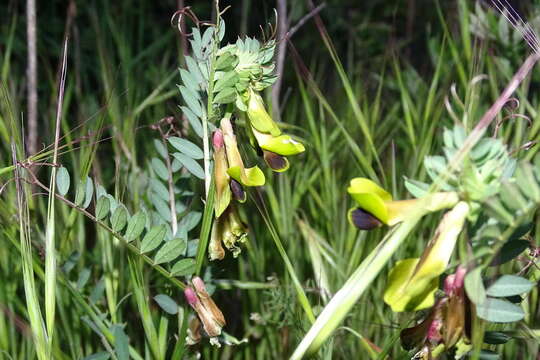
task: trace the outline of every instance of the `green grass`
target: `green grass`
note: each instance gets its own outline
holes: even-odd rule
[[[525,46],[503,43],[492,26],[493,39],[481,44],[471,33],[470,15],[476,11],[470,1],[460,0],[455,10],[432,8],[430,32],[421,24],[414,40],[427,50],[420,55],[403,57],[406,47],[399,42],[377,50],[376,62],[366,56],[366,50],[342,39],[338,25],[325,17],[316,27],[311,19],[292,40],[297,49],[289,49],[284,89],[290,88],[282,114],[283,128],[306,144],[306,153],[290,158],[291,168],[281,175],[267,172],[265,188],[250,190],[247,203],[240,212],[249,225],[249,241],[238,258],[209,264],[201,246],[197,258],[197,272],[217,286],[213,297],[226,316],[226,333],[248,342],[214,349],[206,342],[196,347],[185,347],[186,328],[192,310],[183,298],[184,277],[169,278],[167,269],[152,265],[152,258],[139,256],[121,237],[29,182],[28,171],[34,171],[41,182],[55,189],[54,169],[41,163],[56,163],[54,141],[56,97],[61,87],[56,75],[61,59],[62,38],[59,14],[51,24],[58,29],[41,34],[40,89],[41,142],[49,146],[31,160],[37,164],[27,169],[13,164],[13,156],[23,162],[24,86],[24,16],[13,8],[0,28],[0,190],[0,359],[81,359],[101,351],[121,360],[124,346],[132,359],[194,358],[198,350],[204,359],[276,359],[289,358],[333,294],[337,292],[385,236],[388,230],[358,231],[347,222],[347,211],[353,204],[346,191],[350,178],[361,176],[376,180],[397,199],[409,198],[402,177],[430,181],[422,162],[427,155],[442,154],[442,130],[456,123],[447,106],[471,130],[528,55]],[[183,62],[169,17],[175,11],[121,2],[114,6],[105,1],[88,5],[79,3],[76,36],[70,37],[67,75],[60,121],[58,160],[72,175],[71,200],[75,195],[75,184],[89,175],[133,213],[142,206],[151,207],[144,181],[156,151],[152,141],[161,137],[151,126],[167,116],[175,116],[175,125],[191,141],[201,144],[202,140],[185,126],[177,105],[182,102],[175,84],[180,82],[177,69]],[[437,214],[424,217],[396,250],[317,355],[320,359],[375,358],[410,359],[400,345],[398,332],[414,321],[414,314],[394,314],[383,301],[387,272],[396,260],[420,256],[439,221]],[[498,135],[514,150],[529,141],[539,141],[540,122],[537,69],[515,92],[520,104],[514,112],[528,116],[533,124],[517,119],[505,121]],[[526,319],[510,326],[487,325],[514,332],[515,338],[504,346],[492,347],[505,359],[533,359],[539,352],[538,289],[534,289],[523,303]],[[235,39],[235,20],[257,33],[255,20],[243,18],[240,5],[225,14],[230,39]],[[152,297],[165,293],[181,306],[176,314],[166,313]],[[203,213],[204,183],[187,179],[190,189],[198,194],[192,208]],[[211,220],[205,211],[202,223],[189,236],[200,237],[205,245]],[[468,260],[467,237],[462,237],[451,266]],[[525,265],[517,260],[497,268],[498,273],[515,273]],[[538,153],[538,145],[518,152],[520,158],[530,160]],[[362,24],[385,22],[373,12],[365,12]],[[209,5],[194,6],[201,19],[211,18]],[[528,276],[538,282],[539,269],[531,266]],[[483,73],[487,78],[473,85],[471,81]],[[371,343],[384,350],[382,355],[372,351]],[[373,29],[373,38],[385,39]],[[497,24],[497,16],[491,14],[489,20]],[[532,235],[539,230],[537,221]],[[129,337],[129,346],[121,339]]]

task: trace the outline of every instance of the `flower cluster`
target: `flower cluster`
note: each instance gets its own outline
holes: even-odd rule
[[[209,251],[210,260],[221,259],[225,256],[223,245],[231,251],[235,257],[239,254],[240,250],[237,244],[246,240],[247,229],[240,219],[236,206],[232,200],[241,203],[245,202],[246,198],[244,187],[261,186],[265,184],[265,175],[258,166],[246,167],[239,150],[236,136],[229,116],[220,120],[220,128],[213,133],[215,191],[215,217]],[[289,162],[285,156],[297,154],[304,151],[304,145],[293,140],[289,135],[283,135],[278,127],[266,111],[261,96],[252,91],[249,108],[247,112],[249,120],[249,128],[254,135],[268,165],[275,171],[285,171],[289,166]]]
[[[411,200],[393,201],[392,196],[371,180],[363,178],[356,178],[351,181],[348,192],[358,205],[349,210],[349,221],[360,230],[369,230],[385,225],[392,226],[414,215],[422,215],[445,208],[453,208],[444,215],[433,236],[420,258],[412,258],[398,261],[389,274],[388,283],[383,299],[395,312],[414,311],[432,308],[426,318],[416,326],[402,331],[401,336],[403,347],[408,350],[416,348],[420,349],[418,354],[422,356],[426,354],[430,359],[436,349],[444,348],[448,349],[464,338],[466,318],[470,311],[463,287],[465,269],[460,267],[455,274],[448,276],[445,281],[443,298],[434,299],[439,286],[439,279],[446,269],[458,238],[471,211],[469,204],[460,200],[455,192],[444,192],[428,194],[420,198]]]

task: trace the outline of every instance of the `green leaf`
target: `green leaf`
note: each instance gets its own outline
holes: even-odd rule
[[[170,137],[168,140],[171,145],[184,154],[194,159],[203,159],[204,154],[200,147],[193,143],[185,139],[177,137]]]
[[[485,320],[492,322],[505,323],[518,321],[524,318],[525,315],[523,311],[520,306],[515,305],[507,301],[495,298],[488,298],[481,304],[477,304],[477,316]]]
[[[168,155],[167,149],[166,148],[162,142],[156,139],[154,139],[153,142],[157,152],[164,158],[166,158]]]
[[[209,46],[213,36],[214,32],[214,28],[212,27],[208,27],[204,32],[201,40],[201,44],[203,47],[207,47]]]
[[[474,304],[478,305],[483,303],[486,299],[486,294],[481,275],[483,269],[479,267],[474,269],[465,276],[464,282],[464,286],[468,297]]]
[[[82,206],[84,209],[88,208],[92,200],[93,195],[94,191],[94,187],[92,179],[89,177],[87,177],[86,181],[85,198],[84,202]]]
[[[215,65],[216,70],[220,70],[231,69],[237,64],[237,57],[230,52],[226,52],[222,54],[217,58]]]
[[[229,71],[216,81],[214,88],[214,92],[217,93],[226,88],[230,88],[234,87],[237,82],[239,81],[239,77],[237,73],[234,71]]]
[[[187,232],[191,230],[197,226],[201,220],[202,214],[201,212],[190,212],[185,216],[183,217],[181,221],[180,220],[179,228],[183,228]]]
[[[154,297],[154,299],[163,310],[169,314],[174,315],[178,313],[178,305],[172,298],[167,295],[163,294],[159,294]]]
[[[139,237],[144,229],[146,222],[146,217],[145,212],[139,211],[130,218],[128,224],[126,232],[124,236],[127,241],[132,241]]]
[[[179,89],[186,104],[191,111],[200,118],[203,116],[203,112],[202,107],[197,94],[191,90],[184,86],[180,85]]]
[[[167,202],[163,201],[159,196],[153,196],[151,200],[160,217],[167,222],[167,223],[171,221],[171,213],[170,208]]]
[[[410,179],[404,176],[405,180],[404,184],[406,188],[415,198],[419,198],[423,196],[427,193],[429,188],[429,184],[424,183],[413,179]]]
[[[173,153],[173,155],[177,160],[181,162],[184,167],[192,174],[201,179],[205,179],[205,174],[203,169],[202,168],[196,161],[189,157],[183,154],[176,152],[177,153]]]
[[[188,240],[188,245],[186,255],[188,257],[192,257],[196,256],[199,244],[199,239]],[[210,223],[211,225],[211,221],[210,219]]]
[[[182,259],[175,263],[171,270],[172,275],[177,276],[188,276],[194,274],[196,269],[196,263],[195,259],[191,258],[184,258],[186,259]]]
[[[95,215],[97,220],[101,220],[105,218],[108,214],[109,213],[110,205],[109,199],[105,196],[101,196],[98,200],[96,204]]]
[[[173,159],[171,166],[171,170],[174,172],[176,172],[182,168],[182,163],[175,159]]]
[[[495,281],[492,285],[488,287],[487,291],[487,295],[497,297],[505,297],[527,293],[532,289],[534,284],[528,280],[522,277],[513,275],[503,275]]]
[[[152,158],[151,162],[152,168],[157,175],[162,179],[166,181],[167,181],[169,177],[168,170],[163,161],[157,158]]]
[[[201,83],[205,80],[204,79],[200,71],[196,61],[190,56],[185,56],[185,58],[186,64],[190,74],[195,78],[196,78],[197,83]]]
[[[146,234],[143,239],[141,243],[141,247],[140,251],[144,254],[153,250],[159,246],[165,237],[167,230],[167,226],[163,224],[152,227]]]
[[[189,122],[191,127],[198,136],[202,138],[203,136],[203,129],[201,121],[189,108],[184,106],[180,106],[180,108],[184,115],[185,115]]]
[[[199,90],[199,83],[198,81],[191,73],[184,69],[180,69],[180,74],[183,84],[187,87],[195,91]]]
[[[109,194],[106,195],[109,200],[110,204],[110,211],[113,212],[114,212],[119,205],[119,204],[113,196]]]
[[[235,88],[230,88],[230,87],[224,89],[218,93],[216,95],[214,98],[214,102],[220,104],[226,104],[231,103],[235,101],[237,96],[237,93]]]
[[[114,341],[115,351],[118,360],[129,360],[129,340],[123,329],[123,327],[119,325],[113,325],[111,331],[114,337]]]
[[[84,208],[88,207],[90,205],[94,191],[93,183],[90,177],[86,177],[84,180],[80,180],[77,186],[75,198],[74,203],[78,206]]]
[[[179,256],[185,252],[187,245],[187,241],[184,239],[177,238],[167,242],[159,249],[154,258],[154,263],[159,264],[169,262],[175,259]]]
[[[160,181],[154,178],[151,178],[149,182],[149,186],[152,191],[161,199],[167,202],[169,201],[169,191],[167,187]]]
[[[77,186],[76,193],[75,197],[74,202],[75,205],[80,207],[83,203],[85,199],[85,193],[86,183],[81,180],[78,184]]]
[[[112,215],[110,220],[111,222],[111,226],[113,231],[118,232],[122,230],[126,226],[128,215],[127,211],[123,205],[119,205],[114,211]]]
[[[503,344],[509,341],[512,337],[509,336],[502,332],[494,331],[486,331],[484,335],[484,341],[485,343],[494,345]]]
[[[65,196],[67,193],[70,187],[70,177],[69,173],[65,167],[61,166],[58,170],[57,172],[56,181],[58,192],[61,196]]]

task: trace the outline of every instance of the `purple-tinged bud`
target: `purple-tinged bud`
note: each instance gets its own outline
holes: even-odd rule
[[[224,140],[223,133],[219,129],[215,131],[213,135],[213,146],[215,150],[221,149],[224,145]]]
[[[199,300],[195,292],[191,287],[187,287],[184,291],[185,298],[189,305],[195,308],[195,307],[199,301]]]
[[[459,266],[458,267],[455,273],[447,276],[444,282],[444,292],[449,296],[456,295],[460,294],[463,288],[464,284],[464,278],[467,271],[465,267]]]

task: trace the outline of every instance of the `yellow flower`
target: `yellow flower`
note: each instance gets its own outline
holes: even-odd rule
[[[228,166],[227,174],[244,186],[262,186],[265,182],[265,178],[263,172],[256,166],[249,168],[245,168],[241,156],[239,152],[235,134],[234,134],[231,122],[229,118],[223,118],[221,121],[221,130],[223,134],[229,168]]]
[[[248,232],[245,224],[241,220],[235,206],[231,204],[223,214],[218,218],[214,219],[209,245],[209,256],[210,260],[223,259],[225,255],[223,245],[236,257],[240,254],[241,250],[238,245],[246,241]]]
[[[274,136],[278,136],[281,132],[279,128],[265,109],[264,102],[261,96],[255,91],[249,87],[247,113],[251,126],[260,132],[264,133],[268,133]]]
[[[299,142],[293,139],[289,135],[283,134],[266,110],[262,98],[257,92],[250,88],[248,91],[248,103],[247,112],[251,130],[259,146],[263,153],[265,161],[270,168],[275,171],[280,172],[286,171],[289,167],[289,163],[286,156],[295,155],[305,151],[305,147]]]
[[[413,212],[412,211],[420,206],[427,211],[431,212],[440,209],[440,204],[446,204],[450,200],[457,199],[456,193],[447,193],[443,192],[431,194],[426,198],[394,201],[390,193],[386,191],[374,182],[368,179],[359,177],[351,180],[347,191],[359,206],[350,209],[348,214],[349,220],[353,225],[363,230],[368,230],[384,225],[392,226],[402,221]]]
[[[438,287],[439,277],[445,270],[452,254],[459,234],[463,228],[466,218],[469,213],[469,205],[464,202],[459,202],[455,207],[444,215],[433,237],[421,257],[398,261],[389,274],[388,286],[384,295],[384,301],[396,312],[421,310],[433,306],[435,300],[434,295]]]

